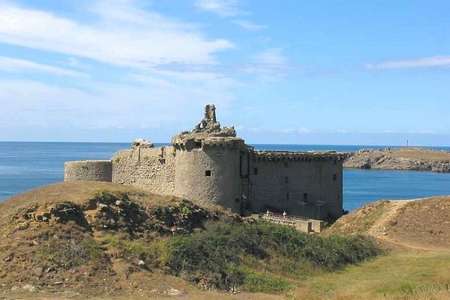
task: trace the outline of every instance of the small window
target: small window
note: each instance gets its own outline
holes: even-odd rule
[[[258,175],[258,168],[254,168],[254,175]]]
[[[303,198],[305,201],[308,200],[308,193],[304,193],[303,196]]]
[[[290,199],[290,194],[288,191],[286,194],[286,200],[289,201]]]
[[[337,181],[337,174],[333,174],[333,181]]]
[[[206,170],[205,172],[205,176],[210,177],[212,173],[211,170]]]
[[[284,181],[287,185],[289,182],[289,178],[287,176],[284,178]]]

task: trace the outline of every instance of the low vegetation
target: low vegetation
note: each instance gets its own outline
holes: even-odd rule
[[[418,205],[396,206],[396,214],[392,214],[392,203],[384,202],[364,209],[341,220],[324,235],[307,235],[289,227],[239,217],[222,210],[203,207],[181,199],[161,199],[137,190],[128,191],[123,187],[99,185],[101,189],[94,189],[95,183],[85,183],[76,188],[74,184],[64,185],[71,193],[66,198],[64,192],[55,192],[56,186],[0,205],[0,293],[0,299],[3,295],[27,299],[24,291],[32,291],[32,299],[38,291],[43,297],[56,291],[76,292],[101,299],[112,296],[125,299],[143,299],[178,294],[197,299],[219,298],[224,299],[279,299],[287,296],[293,299],[447,299],[450,294],[449,252],[417,252],[418,242],[425,235],[416,219],[416,210],[431,213],[442,225],[448,218],[448,201],[444,199],[427,200]],[[415,251],[398,250],[386,253],[380,249],[372,238],[360,236],[360,233],[379,232],[373,228],[382,228],[382,238],[397,237],[413,225],[418,231],[417,235],[397,240],[403,243],[414,241]],[[426,241],[440,242],[440,250],[444,249],[447,232],[430,220],[425,226],[434,230]],[[237,296],[227,292],[241,292]]]
[[[259,260],[270,263],[272,257],[279,257],[293,264],[300,262],[305,265],[328,271],[334,271],[348,264],[358,263],[381,253],[371,240],[361,237],[350,237],[332,236],[325,238],[301,233],[292,228],[263,222],[245,223],[222,223],[209,223],[204,231],[184,236],[175,236],[169,243],[169,255],[167,264],[171,273],[185,277],[189,280],[203,285],[228,290],[232,290],[242,285],[253,291],[280,291],[288,288],[290,284],[278,278],[276,273],[273,277],[269,276],[270,266],[264,270],[266,274],[262,276],[250,268]]]

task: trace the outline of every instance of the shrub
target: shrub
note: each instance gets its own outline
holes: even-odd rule
[[[56,267],[60,267],[64,269],[68,269],[86,264],[91,262],[94,263],[98,263],[104,256],[103,251],[97,243],[90,237],[86,237],[80,240],[76,239],[61,239],[53,237],[41,245],[37,252],[37,259],[42,262],[47,263]]]
[[[135,259],[143,260],[147,267],[161,267],[165,265],[167,261],[167,241],[164,239],[147,240],[143,239],[131,239],[125,235],[114,235],[110,234],[102,237],[102,244],[115,250],[120,257],[130,260]]]
[[[371,240],[361,237],[343,237],[339,236],[323,237],[309,235],[299,232],[292,228],[261,222],[251,224],[243,223],[220,223],[208,224],[205,231],[194,233],[190,235],[176,236],[170,242],[167,264],[172,274],[184,276],[191,281],[222,289],[232,289],[237,285],[247,284],[254,287],[260,285],[269,286],[275,282],[257,277],[256,273],[245,273],[239,268],[246,261],[242,258],[250,256],[260,260],[266,260],[273,255],[280,255],[288,258],[295,262],[303,261],[307,264],[312,264],[318,268],[329,270],[335,270],[348,264],[356,263],[377,255],[381,252]]]

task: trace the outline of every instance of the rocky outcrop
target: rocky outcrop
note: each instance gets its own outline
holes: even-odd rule
[[[350,154],[344,163],[344,167],[349,168],[372,169],[401,170],[431,171],[433,172],[450,173],[450,153],[442,151],[434,151],[425,149],[411,148],[392,149],[388,148],[387,149],[367,150],[363,150]]]
[[[237,137],[234,127],[224,127],[222,128],[219,122],[217,122],[215,109],[216,109],[214,105],[206,105],[203,119],[195,127],[192,131],[186,131],[177,135],[172,138],[172,143],[174,146],[183,145],[189,148],[195,148],[203,143],[213,143],[217,142],[224,143],[229,142],[233,143],[237,142],[243,145],[243,140]]]

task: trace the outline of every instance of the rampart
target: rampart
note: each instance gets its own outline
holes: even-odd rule
[[[278,152],[274,151],[268,152],[253,151],[250,156],[250,197],[253,210],[260,211],[269,210],[279,212],[287,212],[291,215],[298,215],[314,219],[333,219],[339,217],[342,213],[342,183],[343,179],[342,162],[344,155],[333,153],[291,152]]]
[[[112,180],[114,183],[135,185],[148,190],[154,193],[164,195],[174,195],[175,189],[175,150],[172,146],[155,148],[151,147],[142,147],[138,146],[131,149],[122,151],[113,156],[113,169]]]
[[[67,181],[99,181],[112,182],[112,164],[111,160],[91,160],[89,161],[74,161],[65,163],[64,180]]]

